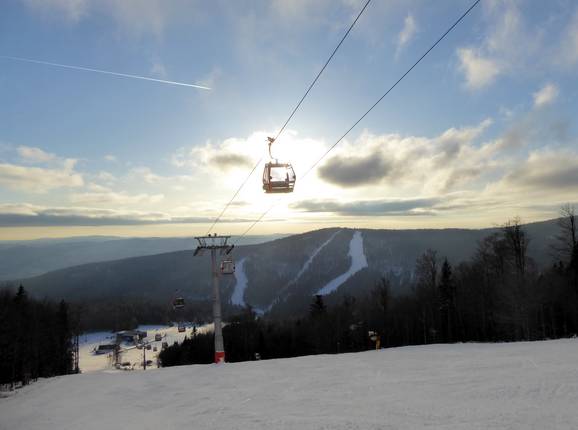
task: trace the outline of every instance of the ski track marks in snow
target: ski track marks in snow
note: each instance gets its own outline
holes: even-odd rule
[[[235,274],[236,282],[233,293],[231,297],[231,304],[244,307],[246,305],[244,299],[244,294],[248,284],[248,280],[244,270],[244,265],[246,258],[242,258],[236,265],[235,270]]]
[[[361,231],[356,231],[353,236],[350,242],[348,255],[351,259],[351,265],[347,272],[344,273],[331,281],[322,288],[315,294],[322,295],[328,295],[336,290],[353,275],[368,266],[367,260],[363,248],[363,237]]]

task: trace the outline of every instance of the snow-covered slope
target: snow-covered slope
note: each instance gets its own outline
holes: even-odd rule
[[[339,229],[317,248],[314,251],[297,274],[288,284],[289,285],[296,283],[299,279],[308,269],[316,256],[335,238],[335,236],[341,232]]]
[[[108,369],[112,369],[113,365],[112,353],[95,355],[92,351],[101,344],[114,343],[115,335],[109,332],[94,332],[81,335],[79,342],[79,367],[83,373],[98,371]],[[143,341],[150,343],[152,347],[156,347],[158,351],[146,351],[147,360],[152,360],[154,368],[156,366],[157,356],[161,349],[162,343],[167,342],[170,346],[175,342],[180,343],[187,337],[191,337],[192,326],[188,325],[185,332],[179,333],[176,325],[172,327],[159,325],[140,325],[137,330],[146,331],[148,336]],[[130,362],[135,368],[142,367],[143,359],[143,351],[138,349],[133,345],[123,345],[121,357],[121,362]],[[213,324],[208,324],[196,328],[198,333],[213,332]],[[155,334],[161,334],[162,341],[155,341]]]
[[[67,376],[40,381],[0,401],[0,430],[23,430],[164,429],[411,429],[578,429],[578,367],[575,359],[578,355],[578,339],[526,343],[434,345],[398,348],[353,354],[313,356],[290,359],[219,365],[202,365],[129,372],[109,371]]]
[[[331,293],[336,290],[353,275],[368,266],[367,260],[363,248],[363,237],[360,231],[355,231],[349,245],[349,251],[348,255],[351,260],[350,268],[344,273],[331,281],[319,290],[316,294],[326,295]]]
[[[256,307],[254,309],[258,314],[262,315],[268,312],[277,304],[281,301],[285,299],[290,292],[291,287],[295,285],[299,280],[304,273],[308,270],[316,256],[335,238],[335,236],[341,232],[341,230],[337,230],[334,234],[332,234],[329,238],[313,251],[307,260],[297,274],[279,291],[277,296],[269,305],[264,308],[260,308]]]
[[[231,297],[231,304],[239,306],[245,306],[244,295],[246,289],[248,284],[248,280],[244,270],[245,259],[241,259],[235,266],[235,275],[236,281],[235,285],[234,290]]]

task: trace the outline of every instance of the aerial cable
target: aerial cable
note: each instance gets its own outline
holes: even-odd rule
[[[313,163],[310,167],[301,177],[302,180],[341,142],[381,101],[419,64],[459,23],[468,15],[481,0],[477,0],[447,29],[428,50],[416,61],[413,64],[388,90],[355,122],[319,159]],[[280,197],[264,212],[244,231],[242,235],[237,238],[236,242],[243,237],[273,209],[273,207],[280,201]]]
[[[288,118],[283,125],[277,134],[273,139],[274,142],[282,133],[311,90],[334,56],[349,34],[371,1],[372,0],[367,0],[367,1],[354,20],[338,44],[333,51],[328,59],[315,78],[309,86],[305,93],[295,107]]]
[[[314,79],[309,86],[306,91],[292,111],[291,113],[274,138],[269,138],[269,153],[271,156],[271,144],[279,138],[316,83],[339,49],[355,25],[372,0],[367,0],[363,7],[360,11],[327,60]],[[207,232],[207,235],[210,234],[215,225],[217,224],[226,211],[246,184],[256,169],[261,163],[263,161],[263,157],[261,157],[252,168],[248,176],[241,184],[232,197],[215,220]]]

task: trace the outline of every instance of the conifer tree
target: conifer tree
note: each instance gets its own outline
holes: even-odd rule
[[[445,342],[451,342],[454,340],[455,332],[454,324],[455,316],[455,290],[451,267],[446,257],[442,265],[442,266],[438,291],[440,307],[442,335]]]

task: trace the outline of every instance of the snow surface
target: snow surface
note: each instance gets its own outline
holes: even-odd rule
[[[127,372],[107,371],[59,377],[39,381],[0,401],[0,430],[100,430],[104,428],[130,430],[157,429],[268,429],[418,429],[423,427],[438,429],[578,429],[578,365],[578,339],[549,341],[499,344],[464,344],[420,346],[385,349],[353,354],[311,356],[290,359],[217,365],[200,365]]]
[[[93,372],[113,368],[113,361],[112,354],[94,354],[93,350],[101,344],[106,344],[113,343],[115,339],[115,334],[108,332],[94,332],[81,335],[79,341],[79,366],[82,373]],[[143,340],[150,343],[152,347],[157,347],[157,351],[150,350],[146,352],[146,358],[153,361],[153,366],[156,367],[157,356],[161,349],[162,343],[165,342],[172,346],[174,342],[181,343],[187,337],[191,336],[192,326],[188,326],[185,332],[179,333],[176,325],[172,327],[160,325],[140,325],[137,330],[147,331],[147,337]],[[138,349],[134,345],[122,344],[123,351],[120,362],[129,362],[136,367],[140,367],[143,360],[143,351]],[[198,327],[196,332],[200,333],[214,330],[212,323]],[[163,340],[154,342],[155,334],[160,333]]]
[[[245,259],[241,259],[236,265],[235,270],[235,274],[236,282],[233,293],[231,297],[231,304],[239,306],[245,306],[244,295],[246,289],[248,285],[248,280],[244,270]]]
[[[332,293],[336,290],[352,276],[364,268],[368,267],[367,259],[364,253],[363,244],[363,238],[361,232],[356,231],[353,236],[350,242],[348,255],[351,259],[351,265],[347,272],[344,273],[331,281],[319,290],[318,290],[316,294],[325,295]]]

